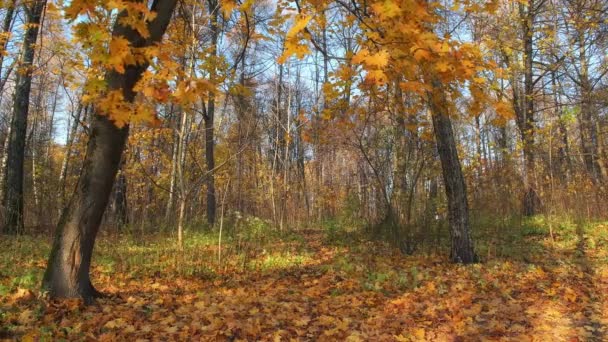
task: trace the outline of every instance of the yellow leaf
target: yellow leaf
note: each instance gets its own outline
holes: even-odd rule
[[[398,4],[391,0],[386,0],[379,3],[372,4],[371,6],[373,10],[378,15],[380,19],[389,19],[397,16],[401,13],[401,9]]]
[[[142,93],[147,97],[150,98],[154,96],[156,90],[154,86],[152,85],[147,85],[142,89]]]
[[[18,319],[19,323],[26,325],[31,323],[35,321],[35,317],[34,312],[30,309],[26,309],[21,312]]]
[[[125,325],[125,323],[123,319],[121,318],[116,318],[118,319],[111,320],[105,323],[104,328],[112,329],[119,328]]]
[[[165,327],[164,331],[168,333],[173,333],[177,332],[178,328],[175,326],[169,326]]]
[[[370,54],[368,50],[363,49],[353,56],[352,62],[358,64],[362,63],[369,67],[381,68],[385,67],[388,63],[388,59],[389,55],[386,50],[382,50],[374,54]]]
[[[426,84],[416,81],[408,81],[406,82],[401,82],[399,85],[402,90],[406,92],[413,92],[417,93],[422,94],[426,91],[430,89],[429,88]]]
[[[387,81],[387,77],[385,73],[381,70],[371,70],[367,72],[366,78],[366,82],[375,84],[380,85],[385,84]]]
[[[510,119],[514,117],[514,112],[512,106],[508,103],[504,101],[502,101],[494,103],[494,108],[496,112],[501,118],[506,119]]]
[[[38,341],[39,339],[35,332],[30,332],[21,338],[21,341],[24,342],[31,342]]]
[[[297,34],[305,29],[308,23],[311,19],[312,17],[308,15],[299,14],[298,16],[297,14],[294,24],[288,32],[287,34],[287,38],[291,38],[296,36]]]
[[[412,334],[415,338],[419,340],[423,340],[425,339],[425,335],[426,333],[424,328],[414,328],[412,332]]]
[[[447,62],[443,61],[439,61],[435,66],[435,69],[439,72],[444,73],[442,72],[447,72],[449,71],[451,67],[450,66]]]
[[[279,64],[284,64],[290,56],[295,55],[298,59],[302,59],[305,56],[310,52],[308,45],[302,44],[298,42],[288,41],[285,46],[285,49],[283,53],[277,60]]]
[[[430,52],[427,50],[416,46],[412,48],[412,50],[414,58],[416,61],[429,60],[431,56]]]
[[[232,12],[237,6],[236,2],[232,0],[223,0],[221,4],[222,14],[223,12],[224,17],[230,17],[230,16]]]
[[[365,49],[361,49],[359,52],[352,57],[352,63],[359,64],[363,63],[366,57],[367,58],[369,55],[369,51]]]
[[[113,68],[120,73],[125,73],[124,63],[125,65],[125,60],[130,53],[129,42],[125,38],[121,37],[114,37],[110,43],[109,52],[108,65]]]
[[[362,342],[363,340],[359,334],[360,333],[353,332],[355,333],[351,333],[346,339],[347,342]]]

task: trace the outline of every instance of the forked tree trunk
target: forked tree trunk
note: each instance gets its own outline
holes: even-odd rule
[[[62,297],[83,298],[87,304],[101,294],[92,286],[89,273],[93,248],[103,215],[107,205],[129,131],[128,125],[120,129],[96,108],[91,121],[91,131],[81,176],[78,181],[76,191],[64,212],[58,225],[54,242],[43,281],[43,287],[53,298]],[[119,14],[113,30],[113,36],[126,38],[133,47],[145,47],[160,41],[171,18],[177,0],[155,0],[152,5],[152,10],[158,14],[148,25],[150,36],[146,40],[134,30],[121,24],[121,19],[128,15],[126,11]],[[124,75],[110,70],[105,77],[109,90],[121,90],[126,101],[133,101],[135,96],[133,88],[149,65],[145,63],[137,66],[127,66]]]
[[[4,215],[3,229],[5,233],[12,234],[22,233],[24,228],[23,215],[23,175],[28,116],[35,48],[35,44],[38,36],[39,27],[46,0],[36,0],[27,11],[27,28],[24,39],[21,58],[17,75],[9,140],[6,153],[7,158],[3,197]]]
[[[430,107],[436,141],[441,164],[448,204],[448,211],[451,241],[451,252],[450,257],[453,262],[462,263],[473,263],[478,261],[470,234],[470,228],[466,186],[459,159],[451,121],[447,113],[447,100],[441,83],[433,80],[433,92],[430,96]]]

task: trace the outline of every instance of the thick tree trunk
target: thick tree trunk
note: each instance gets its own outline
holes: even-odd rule
[[[599,156],[598,137],[596,127],[597,117],[593,103],[592,96],[592,87],[588,75],[586,60],[582,52],[583,57],[581,57],[581,85],[580,89],[581,97],[581,114],[579,118],[581,135],[581,146],[583,153],[583,158],[586,170],[593,182],[597,183],[603,180],[602,168]]]
[[[27,19],[28,27],[25,34],[16,82],[13,109],[13,114],[11,122],[10,136],[7,151],[6,175],[4,179],[3,206],[5,210],[4,214],[3,231],[10,234],[22,233],[24,228],[23,215],[23,183],[24,179],[23,172],[24,167],[27,121],[29,110],[29,101],[31,86],[35,45],[38,35],[39,27],[46,0],[36,0],[27,11]]]
[[[101,294],[91,284],[89,272],[94,244],[104,212],[108,203],[115,176],[117,172],[129,131],[128,125],[121,128],[116,127],[110,119],[95,108],[91,126],[90,137],[81,175],[75,193],[60,219],[51,253],[43,281],[43,288],[53,297],[81,297],[88,303]],[[160,41],[170,20],[176,0],[155,0],[151,6],[158,16],[147,25],[151,36],[145,39],[132,29],[122,25],[120,19],[128,15],[126,11],[119,14],[112,35],[126,38],[135,47],[145,47]],[[109,90],[122,90],[125,101],[134,101],[133,87],[147,68],[147,63],[135,66],[128,66],[123,75],[111,70],[105,75]]]
[[[520,8],[520,15],[522,19],[522,35],[524,50],[524,84],[523,99],[519,99],[519,110],[516,110],[518,127],[519,127],[522,139],[524,159],[523,179],[525,190],[523,201],[522,209],[524,216],[531,216],[539,213],[541,208],[541,201],[537,192],[537,188],[535,170],[535,137],[536,126],[534,114],[534,91],[533,68],[533,55],[534,23],[536,15],[536,5],[534,1],[530,0],[527,5],[519,4]]]
[[[470,228],[466,186],[459,159],[451,122],[447,112],[447,101],[441,83],[433,80],[433,93],[429,102],[438,152],[440,158],[448,203],[448,208],[451,242],[451,252],[450,257],[453,262],[462,263],[473,263],[478,261],[470,234]]]
[[[107,117],[102,115],[96,110],[91,127],[91,134],[87,148],[87,156],[83,165],[83,171],[79,180],[75,194],[65,210],[59,223],[44,279],[43,287],[50,292],[51,297],[81,297],[88,301],[98,295],[91,283],[89,277],[89,270],[94,243],[110,194],[116,173],[118,169],[122,153],[128,134],[128,125],[119,130]]]
[[[531,1],[528,7],[528,14],[524,24],[524,55],[525,63],[524,86],[524,103],[522,133],[525,164],[524,176],[527,189],[524,196],[523,207],[524,215],[529,216],[537,214],[540,210],[540,199],[536,191],[535,180],[535,150],[534,152],[535,136],[534,103],[534,93],[532,76],[533,50],[533,33],[532,28],[534,17],[531,12],[533,5]]]

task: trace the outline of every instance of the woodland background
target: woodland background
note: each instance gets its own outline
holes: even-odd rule
[[[149,23],[146,2],[6,0],[1,3],[0,126],[3,195],[2,283],[4,335],[13,336],[83,338],[87,333],[112,339],[125,334],[251,338],[255,337],[433,339],[527,336],[602,340],[606,323],[604,294],[608,284],[606,232],[608,165],[608,2],[601,0],[438,1],[392,0],[367,1],[178,1],[161,44],[135,49],[132,42],[110,35],[120,9]],[[119,127],[131,127],[103,220],[92,272],[105,292],[128,294],[103,300],[100,311],[89,312],[95,324],[77,326],[76,303],[58,304],[36,296],[55,229],[77,186],[98,108]],[[446,186],[458,168],[467,186],[462,192],[476,258],[485,264],[466,267],[447,264],[455,258]],[[287,288],[298,283],[321,306],[290,314],[296,321],[273,325],[259,321],[282,310],[272,296],[286,296],[286,306],[298,300]],[[151,64],[135,88],[135,99],[128,104],[104,85],[106,70],[119,74],[145,62]],[[157,299],[147,321],[166,319],[167,302],[177,301],[211,328],[195,331],[173,310],[174,319],[148,329],[136,312]],[[458,166],[442,170],[436,114],[439,110],[452,128]],[[406,312],[414,317],[398,326],[380,319]],[[247,287],[258,289],[263,301],[248,302]],[[363,303],[346,309],[338,303],[353,300]],[[141,34],[138,18],[127,24]],[[517,322],[510,316],[526,311],[525,318]],[[451,295],[462,300],[441,305]],[[20,215],[11,215],[21,199]],[[243,305],[246,318],[235,315]],[[113,317],[104,307],[119,311]]]

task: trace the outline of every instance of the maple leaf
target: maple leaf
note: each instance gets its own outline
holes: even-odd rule
[[[422,95],[427,91],[431,91],[431,87],[421,82],[415,81],[408,81],[406,82],[400,82],[399,85],[402,90],[406,92],[415,92]]]
[[[503,101],[499,101],[492,104],[496,112],[501,118],[506,119],[511,119],[515,117],[515,114],[512,106],[510,103]]]
[[[300,14],[296,16],[296,17],[293,25],[287,33],[286,37],[289,39],[294,37],[299,33],[305,29],[309,22],[312,18],[312,16],[308,15]]]
[[[399,15],[401,11],[401,9],[395,1],[391,0],[384,0],[384,1],[372,4],[371,6],[374,11],[379,17],[381,19],[388,19],[393,18]]]
[[[441,61],[436,64],[435,65],[435,69],[439,72],[444,73],[449,71],[450,69],[451,71],[451,67],[447,62],[443,61]]]
[[[352,61],[354,63],[360,64],[364,64],[368,67],[383,68],[388,64],[389,55],[386,50],[381,50],[374,54],[370,54],[369,50],[363,49],[353,56]]]
[[[387,83],[388,79],[387,75],[381,70],[369,70],[366,75],[365,80],[366,82],[370,84],[381,85]]]
[[[299,36],[301,32],[305,29],[309,22],[313,18],[309,15],[299,14],[295,16],[294,24],[287,33],[285,43],[284,50],[277,60],[279,64],[283,64],[290,57],[294,55],[301,59],[305,56],[311,52],[308,45],[301,43]]]
[[[222,0],[220,4],[221,5],[221,9],[224,16],[224,17],[228,18],[237,6],[236,2],[233,0]]]
[[[427,50],[423,48],[417,46],[413,46],[411,50],[416,61],[420,61],[429,60],[431,56],[430,52]]]
[[[108,65],[114,69],[121,74],[125,72],[125,60],[130,53],[129,43],[128,40],[122,37],[113,37],[110,43],[109,52]]]

